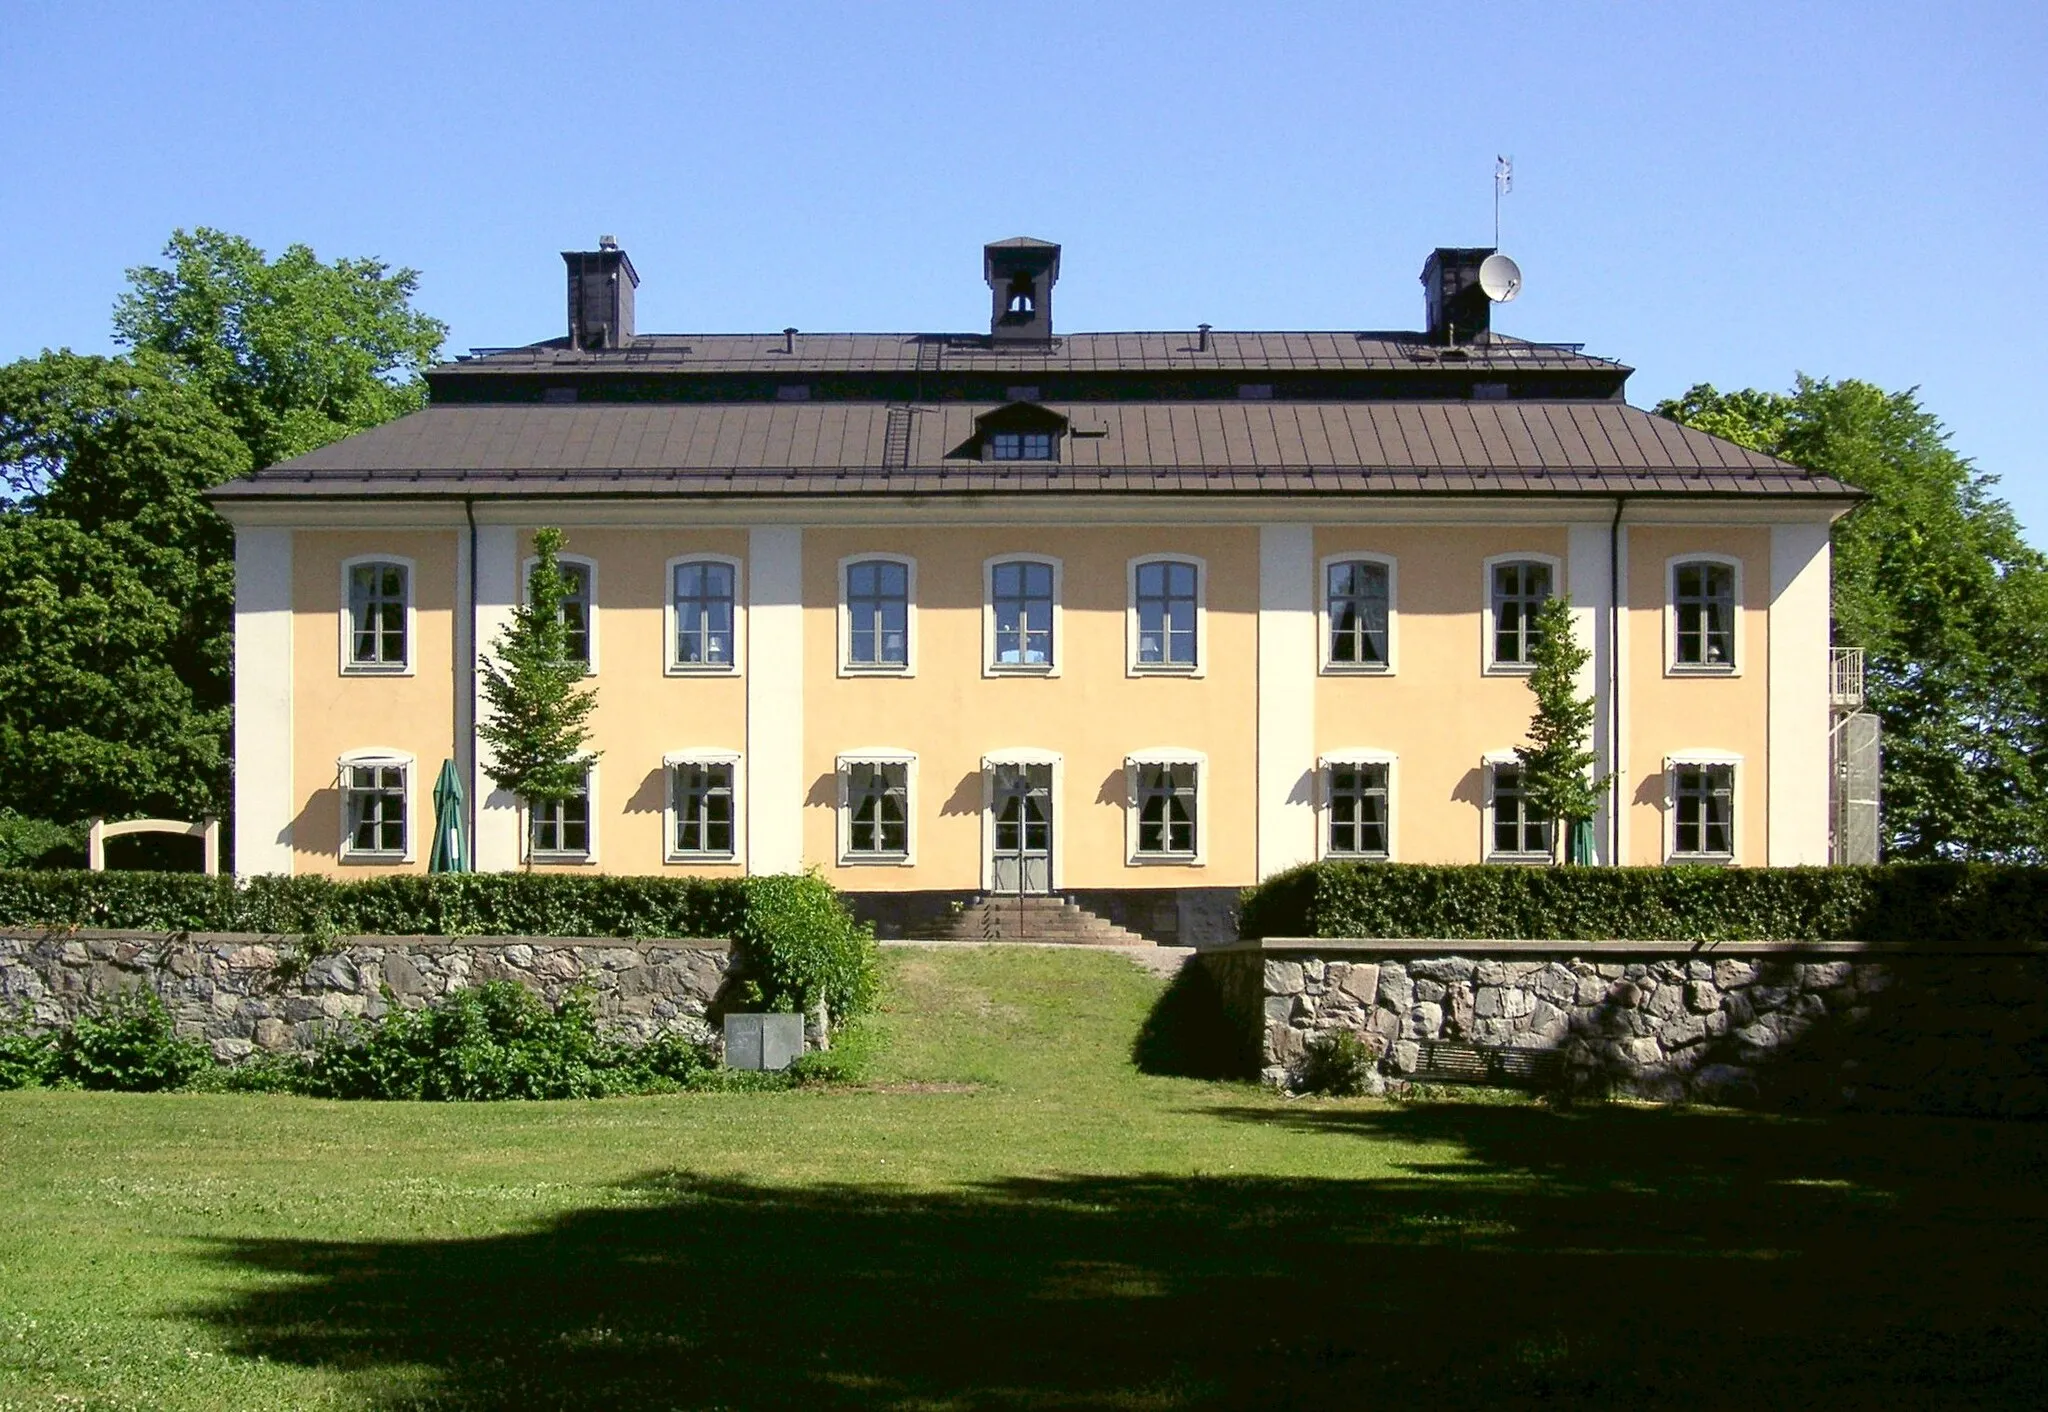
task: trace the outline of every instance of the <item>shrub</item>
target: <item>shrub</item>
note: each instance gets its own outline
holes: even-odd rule
[[[1375,1055],[1356,1034],[1349,1031],[1334,1031],[1311,1038],[1306,1046],[1300,1081],[1302,1091],[1335,1096],[1358,1096],[1381,1091]]]
[[[1244,892],[1239,927],[1245,938],[1276,936],[1388,938],[1519,938],[1537,940],[1834,940],[1945,942],[2038,942],[2048,935],[2048,868],[1983,864],[1896,864],[1850,868],[1543,868],[1324,863],[1299,866]]]
[[[306,1062],[302,1091],[315,1096],[350,1099],[469,1100],[584,1098],[682,1085],[711,1066],[699,1048],[673,1036],[635,1047],[602,1037],[588,995],[578,990],[554,1007],[515,982],[497,981],[455,992],[420,1010],[395,1010],[332,1035]]]
[[[0,870],[51,866],[75,866],[84,851],[84,831],[78,827],[62,825],[46,820],[21,816],[11,808],[0,808]]]
[[[815,873],[754,878],[745,922],[733,938],[741,946],[760,1000],[768,1008],[808,1012],[822,999],[835,1023],[870,1010],[879,988],[879,960],[871,926],[856,922],[840,896]]]
[[[55,1081],[75,1083],[93,1090],[155,1091],[180,1087],[214,1063],[207,1046],[178,1038],[166,1007],[153,992],[139,987],[116,992],[56,1035],[50,1074]]]
[[[41,1085],[49,1080],[54,1059],[53,1036],[35,1028],[25,1008],[20,1014],[11,1018],[0,1017],[0,1091]]]

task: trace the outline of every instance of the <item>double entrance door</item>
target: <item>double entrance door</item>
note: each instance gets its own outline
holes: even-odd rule
[[[1052,781],[1053,767],[1048,763],[991,763],[990,875],[994,891],[999,894],[1046,894],[1052,891],[1052,852],[1054,821]]]

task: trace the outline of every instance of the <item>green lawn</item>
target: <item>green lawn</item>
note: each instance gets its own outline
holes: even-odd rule
[[[1560,1113],[1516,1102],[1285,1101],[1249,1087],[1138,1074],[1128,1052],[1163,983],[1101,953],[890,951],[884,1047],[871,1088],[522,1105],[346,1105],[268,1096],[0,1093],[0,1407],[1096,1408],[1575,1405],[1907,1408],[2047,1405],[2048,1125],[1924,1120],[1795,1120],[1611,1106]]]

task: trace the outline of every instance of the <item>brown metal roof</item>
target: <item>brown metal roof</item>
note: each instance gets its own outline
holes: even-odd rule
[[[1047,404],[1072,422],[1057,464],[953,460],[947,454],[970,438],[990,404],[895,405],[910,434],[891,449],[887,435],[891,403],[450,404],[431,407],[222,487],[219,497],[484,493],[619,493],[740,495],[1082,491],[1177,493],[1657,493],[1756,496],[1853,494],[1842,484],[1620,403],[1482,401],[1357,403],[1229,402]]]
[[[1054,373],[1112,371],[1240,370],[1245,372],[1410,370],[1443,366],[1485,371],[1518,369],[1626,371],[1618,362],[1585,356],[1577,345],[1531,343],[1499,335],[1452,350],[1435,345],[1422,333],[1390,331],[1210,332],[1207,351],[1198,350],[1198,333],[1187,331],[1070,334],[1037,346],[995,345],[986,337],[966,334],[848,333],[796,334],[787,353],[783,334],[639,335],[627,348],[583,352],[557,340],[516,348],[494,349],[436,369],[436,376],[505,373],[620,371],[790,374],[881,371]]]

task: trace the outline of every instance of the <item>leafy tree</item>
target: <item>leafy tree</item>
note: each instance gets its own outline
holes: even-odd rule
[[[293,244],[274,260],[245,238],[201,227],[176,231],[163,249],[164,266],[143,265],[127,271],[131,287],[116,305],[114,319],[118,340],[139,352],[153,352],[178,361],[228,418],[261,468],[418,409],[425,401],[422,371],[436,360],[447,326],[410,308],[419,272],[369,259],[344,259],[322,264],[307,245]]]
[[[1593,818],[1609,777],[1594,778],[1590,773],[1596,758],[1589,741],[1596,706],[1593,697],[1578,695],[1577,678],[1592,654],[1575,639],[1568,598],[1548,598],[1536,614],[1531,655],[1533,669],[1527,681],[1537,706],[1529,728],[1530,744],[1516,747],[1525,798],[1533,816],[1551,823],[1553,858],[1567,845],[1573,823]]]
[[[62,351],[0,367],[0,474],[11,495],[0,515],[0,805],[33,817],[72,821],[94,814],[222,812],[226,801],[233,565],[231,532],[202,498],[206,489],[248,471],[248,453],[209,399],[157,360],[86,357]]]
[[[571,587],[557,560],[565,538],[559,528],[545,527],[535,533],[536,566],[530,576],[528,600],[514,610],[512,621],[499,635],[481,665],[487,712],[477,731],[493,754],[487,771],[496,784],[528,805],[564,800],[580,792],[597,754],[582,750],[589,737],[588,718],[596,703],[584,661],[571,653],[561,606]]]
[[[1790,394],[1753,390],[1723,393],[1704,383],[1655,409],[1663,415],[1844,481],[1871,497],[1833,531],[1835,641],[1865,650],[1867,701],[1884,727],[1884,829],[1889,856],[2039,861],[2048,855],[2048,560],[2027,544],[2009,507],[1993,493],[1996,482],[1954,451],[1940,422],[1920,405],[1915,392],[1890,393],[1864,381],[1800,378]]]
[[[140,266],[115,311],[116,335],[134,351],[123,357],[87,357],[60,350],[0,367],[0,806],[23,816],[8,831],[37,842],[36,819],[71,823],[90,815],[223,813],[227,802],[232,659],[233,533],[203,497],[210,487],[415,408],[424,400],[419,374],[438,349],[444,327],[408,307],[418,276],[365,259],[324,264],[299,245],[272,261],[246,240],[204,228],[172,235],[162,267]]]

